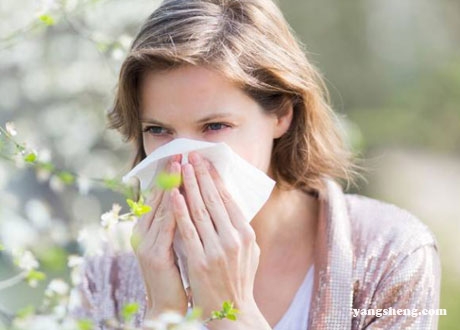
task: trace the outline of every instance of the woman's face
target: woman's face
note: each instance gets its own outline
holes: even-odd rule
[[[147,155],[160,146],[178,138],[187,138],[212,142],[224,142],[250,163],[266,173],[270,174],[269,168],[273,139],[279,137],[288,129],[292,116],[292,110],[284,117],[266,114],[260,106],[251,98],[221,75],[204,67],[190,66],[183,66],[169,71],[145,74],[141,85],[140,98],[140,116],[142,125],[144,149]]]

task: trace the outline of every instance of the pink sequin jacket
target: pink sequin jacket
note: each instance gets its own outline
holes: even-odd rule
[[[373,315],[362,315],[362,310],[377,309],[387,309],[390,314],[395,314],[397,309],[408,309],[423,313],[423,309],[437,309],[439,304],[440,280],[440,265],[436,241],[429,229],[410,213],[393,205],[359,195],[351,194],[344,194],[339,184],[332,180],[326,178],[327,192],[320,198],[320,215],[315,252],[315,264],[314,285],[309,314],[309,329],[437,329],[438,316],[384,315],[380,317]],[[88,304],[84,307],[75,308],[73,313],[79,317],[89,318],[101,329],[111,329],[103,324],[103,319],[120,318],[122,305],[136,301],[141,307],[135,318],[135,325],[141,325],[145,308],[145,289],[136,258],[133,253],[118,255],[108,252],[103,255],[88,259],[84,268],[84,279],[78,289]],[[359,315],[355,317],[352,309],[359,309]]]

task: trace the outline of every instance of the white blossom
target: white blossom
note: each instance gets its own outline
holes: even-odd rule
[[[59,6],[58,1],[56,0],[37,0],[35,4],[37,11],[38,14],[44,14],[57,9]]]
[[[174,329],[177,330],[199,330],[203,329],[202,325],[200,322],[196,321],[191,321],[183,323],[177,325]]]
[[[145,327],[150,329],[161,330],[165,330],[171,328],[173,325],[175,330],[200,330],[203,328],[200,322],[196,320],[186,321],[184,317],[180,314],[174,311],[166,311],[161,314],[156,318],[152,320],[146,320],[143,325]]]
[[[33,288],[36,288],[38,285],[38,280],[34,279],[29,279],[28,281],[28,285]]]
[[[65,318],[67,313],[67,309],[65,305],[61,303],[62,304],[57,304],[57,305],[53,307],[53,315],[58,318],[61,319]],[[60,329],[62,329],[61,327]]]
[[[36,177],[39,182],[43,182],[47,181],[50,177],[51,176],[51,172],[47,169],[43,168],[37,168],[36,173]]]
[[[54,175],[53,175],[50,180],[50,188],[55,192],[60,192],[64,191],[65,186],[61,179],[58,176]]]
[[[104,229],[111,247],[116,251],[126,252],[127,251],[132,251],[132,247],[130,242],[131,240],[132,230],[134,226],[134,222],[123,221],[114,226],[108,227],[110,228]]]
[[[61,219],[56,218],[52,218],[51,221],[54,225],[48,230],[49,236],[56,245],[60,245],[63,246],[67,244],[71,239],[73,240],[72,234],[64,223],[65,222]]]
[[[125,55],[125,53],[122,49],[118,48],[116,48],[111,52],[111,56],[113,59],[118,61],[123,59]]]
[[[76,286],[80,284],[82,281],[83,280],[83,276],[80,270],[81,269],[77,267],[72,269],[70,274],[71,280],[72,285]]]
[[[69,291],[69,286],[64,280],[60,279],[53,279],[48,285],[46,290],[45,291],[45,295],[49,297],[56,295],[62,296],[66,295]]]
[[[7,221],[0,221],[0,239],[2,242],[9,250],[22,251],[26,250],[28,246],[32,246],[38,243],[39,235],[35,228],[25,219],[21,217],[13,210],[2,207],[0,210],[0,220],[7,219]],[[15,203],[20,204],[14,195],[7,195],[1,194],[2,202],[5,205],[11,205]]]
[[[86,255],[102,255],[103,251],[103,243],[107,241],[107,236],[104,232],[104,229],[99,226],[93,225],[89,225],[79,231],[78,237],[77,239],[84,249]]]
[[[0,190],[4,189],[4,187],[6,187],[8,183],[9,177],[10,177],[7,170],[3,165],[4,164],[0,164]]]
[[[87,177],[80,175],[79,175],[77,179],[77,183],[78,189],[80,194],[85,195],[87,195],[89,192],[92,186],[90,179],[87,178]]]
[[[129,49],[131,44],[133,40],[134,39],[130,36],[126,34],[122,34],[118,40],[121,46],[125,49]]]
[[[26,203],[25,208],[25,212],[27,216],[35,226],[36,228],[41,229],[47,229],[52,226],[51,217],[49,206],[42,201],[37,199],[31,199]]]
[[[183,321],[183,317],[180,313],[173,311],[166,311],[159,315],[158,320],[161,322],[172,325],[175,324],[179,324]]]
[[[21,329],[34,330],[60,330],[61,328],[57,319],[52,315],[33,315],[24,319],[15,319],[13,324],[15,328]]]
[[[164,323],[159,321],[160,320],[145,320],[143,324],[143,327],[148,329],[157,330],[166,330],[168,329],[167,324]]]
[[[84,262],[84,258],[80,256],[76,255],[70,255],[68,258],[68,262],[67,264],[70,269],[71,267],[71,271],[70,275],[71,279],[71,283],[75,286],[76,286],[81,283],[82,279],[82,275],[81,268]]]
[[[30,271],[39,267],[39,263],[31,251],[27,250],[26,250],[22,252],[16,249],[12,252],[15,257],[15,262],[17,266],[23,270]]]
[[[82,297],[77,287],[73,287],[70,292],[67,306],[69,310],[74,310],[82,306],[83,302],[82,301]]]
[[[42,162],[46,163],[51,161],[51,150],[47,148],[42,148],[44,149],[40,149],[37,153],[37,159],[41,162]]]
[[[67,262],[68,267],[72,268],[77,267],[82,265],[84,261],[84,258],[78,255],[69,255],[68,258],[68,264]]]
[[[16,128],[14,123],[12,122],[7,122],[5,126],[7,132],[12,136],[16,136],[17,134]]]
[[[122,207],[119,204],[113,203],[111,211],[103,213],[101,217],[101,225],[105,228],[109,228],[115,225],[119,222],[119,213]]]

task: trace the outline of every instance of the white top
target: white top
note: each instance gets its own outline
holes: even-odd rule
[[[309,269],[307,273],[303,282],[296,293],[288,309],[280,320],[275,326],[272,330],[304,330],[308,328],[308,319],[310,307],[311,296],[312,296],[314,273],[314,264]]]
[[[296,293],[289,307],[283,316],[273,329],[274,330],[304,330],[308,329],[308,319],[314,279],[314,265],[311,265],[307,273],[303,282]],[[203,330],[208,329],[205,325],[200,326]],[[191,309],[189,307],[188,313]]]

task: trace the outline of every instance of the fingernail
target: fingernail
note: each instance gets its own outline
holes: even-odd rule
[[[201,160],[201,158],[199,154],[195,152],[193,152],[189,154],[189,161],[193,162],[191,163],[194,164],[199,164]]]
[[[178,162],[177,161],[173,161],[170,166],[170,171],[176,173],[176,172],[180,172],[180,166]]]
[[[212,166],[213,167],[211,163],[212,162],[209,162],[206,158],[204,162],[208,170],[212,170]]]
[[[177,162],[180,162],[181,158],[181,154],[177,154],[173,156],[173,160]]]
[[[180,159],[180,155],[174,155],[169,157],[167,163],[169,168],[170,166],[171,168],[171,166],[174,162],[178,162]]]

